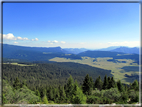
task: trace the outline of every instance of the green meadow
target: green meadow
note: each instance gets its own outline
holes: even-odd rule
[[[111,70],[111,74],[115,75],[114,76],[115,81],[116,80],[120,80],[124,83],[129,84],[129,83],[134,81],[134,78],[130,78],[124,76],[127,74],[128,75],[139,74],[139,65],[135,63],[134,62],[133,64],[134,60],[128,59],[117,59],[118,62],[107,61],[107,60],[112,59],[114,58],[110,57],[104,57],[96,58],[86,57],[82,57],[82,60],[74,60],[67,58],[69,59],[56,57],[51,59],[48,61],[63,62],[71,62],[83,64],[86,64],[93,67],[96,67],[104,69]],[[125,61],[125,63],[120,62],[122,61]]]
[[[35,66],[36,64],[27,65],[25,64],[13,63],[9,63],[13,65],[24,66]],[[10,64],[8,63],[2,63],[5,64]]]

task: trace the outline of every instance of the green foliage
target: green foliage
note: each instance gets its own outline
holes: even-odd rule
[[[130,88],[136,90],[134,91],[139,91],[139,85],[137,80],[135,80],[132,84]]]
[[[51,88],[50,86],[48,96],[49,100],[54,100],[54,95],[52,86]]]
[[[95,81],[99,74],[102,79],[106,73],[108,76],[112,76],[112,73],[111,75],[110,70],[106,70],[82,64],[67,62],[69,63],[65,62],[63,63],[47,63],[35,64],[35,66],[21,66],[9,64],[3,64],[3,79],[8,80],[9,84],[12,85],[14,84],[12,83],[16,81],[14,80],[18,77],[21,83],[22,83],[24,80],[26,85],[27,83],[28,88],[32,90],[35,88],[33,87],[37,87],[36,89],[41,87],[52,86],[58,86],[60,83],[62,86],[66,84],[67,80],[71,74],[74,79],[77,79],[78,83],[81,84],[82,84],[83,80],[87,73],[93,77],[93,81]]]
[[[100,104],[102,101],[103,100],[99,97],[94,95],[90,95],[92,96],[88,96],[87,101],[88,104]]]
[[[139,102],[139,92],[134,90],[130,90],[129,93],[129,98],[131,99],[131,103],[134,102]]]
[[[130,99],[130,101],[129,103],[134,103],[139,101],[139,97],[138,84],[137,80],[136,80],[131,84],[129,88],[128,88],[126,84],[124,88],[124,86],[119,79],[118,83],[114,81],[113,77],[110,78],[109,76],[108,79],[106,75],[104,78],[104,84],[101,80],[101,77],[99,76],[94,83],[92,77],[88,77],[90,76],[87,74],[84,79],[83,84],[79,87],[77,80],[76,80],[74,84],[74,81],[71,75],[70,76],[67,81],[67,82],[64,86],[58,85],[46,87],[42,85],[39,86],[41,87],[33,87],[33,91],[28,88],[23,81],[22,85],[17,77],[11,87],[4,79],[3,82],[3,95],[2,93],[3,103],[6,104],[18,104],[22,103],[26,104],[28,103],[33,104],[40,103],[38,102],[45,104],[56,104],[54,103],[63,104],[69,103],[76,104],[87,104],[85,103],[92,104],[109,104],[114,103],[128,104],[127,100]],[[104,89],[105,87],[106,89],[105,90],[103,89],[102,91],[102,85]],[[94,90],[92,89],[94,88],[96,90]],[[48,101],[49,99],[49,103]]]
[[[66,99],[66,94],[64,88],[65,87],[61,87],[59,84],[59,89],[60,99],[59,97],[60,103],[62,103],[60,102],[64,103]]]
[[[85,104],[86,103],[86,99],[87,99],[85,95],[84,95],[82,91],[78,86],[77,80],[74,85],[73,94],[72,99],[72,103],[75,104]]]
[[[48,104],[48,101],[46,95],[44,95],[43,100],[42,98],[43,104]]]
[[[92,93],[93,88],[93,84],[92,77],[88,77],[90,76],[87,74],[83,82],[83,87],[82,85],[83,93],[87,95],[91,95]]]
[[[13,86],[17,91],[17,89],[21,88],[21,84],[18,77],[17,77],[14,82]]]
[[[67,83],[66,88],[66,95],[68,99],[71,99],[74,85],[74,82],[72,76],[70,74],[70,76]]]
[[[121,94],[121,98],[120,101],[125,103],[126,105],[128,98],[128,94],[126,92],[122,92]]]
[[[15,103],[13,98],[14,98],[15,95],[14,94],[13,88],[4,80],[3,81],[3,88],[2,86],[3,90],[4,103],[11,104]]]
[[[7,100],[4,93],[3,95],[2,93],[2,102],[3,104],[7,104],[8,101]]]
[[[108,89],[112,88],[116,88],[116,84],[114,78],[112,77],[113,78],[109,79]]]
[[[121,92],[124,92],[125,91],[124,84],[123,86],[121,82],[120,79],[117,83],[118,90]]]
[[[104,90],[108,89],[109,82],[108,81],[107,75],[105,75],[103,84],[102,89]]]
[[[108,90],[102,90],[101,93],[103,96],[104,97],[105,97],[114,101],[115,102],[116,102],[120,99],[121,95],[118,90],[117,88],[112,88]]]
[[[23,87],[17,90],[15,90],[15,94],[14,99],[15,103],[21,103],[22,100],[25,99],[24,101],[26,101],[23,103],[34,103],[40,101],[40,98],[34,94],[36,93],[32,91],[25,86],[23,86]]]
[[[101,77],[99,76],[96,80],[94,84],[94,89],[97,88],[99,90],[103,89],[102,88],[103,82],[101,81]]]
[[[35,95],[39,97],[41,101],[40,94],[39,90],[36,90],[35,93]]]

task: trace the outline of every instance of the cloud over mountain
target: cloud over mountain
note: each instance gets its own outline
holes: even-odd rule
[[[26,37],[23,38],[19,36],[17,37],[16,37],[11,33],[7,33],[9,34],[3,34],[3,39],[8,40],[31,40]],[[34,38],[36,39],[30,39],[33,41],[38,41],[38,38]],[[0,33],[0,35],[1,35],[1,34]]]

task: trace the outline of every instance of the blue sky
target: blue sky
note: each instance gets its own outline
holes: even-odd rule
[[[24,46],[45,47],[53,47],[60,46],[63,48],[88,48],[92,49],[105,48],[111,46],[125,46],[134,47],[139,46],[140,42],[139,7],[139,3],[3,3],[3,43],[18,45]]]

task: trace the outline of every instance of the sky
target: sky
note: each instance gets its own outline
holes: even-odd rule
[[[105,48],[111,46],[122,46],[135,47],[139,47],[140,43],[140,26],[139,3],[3,3],[3,43],[15,45],[35,47],[55,47],[59,46],[62,48],[83,48],[94,49]]]

